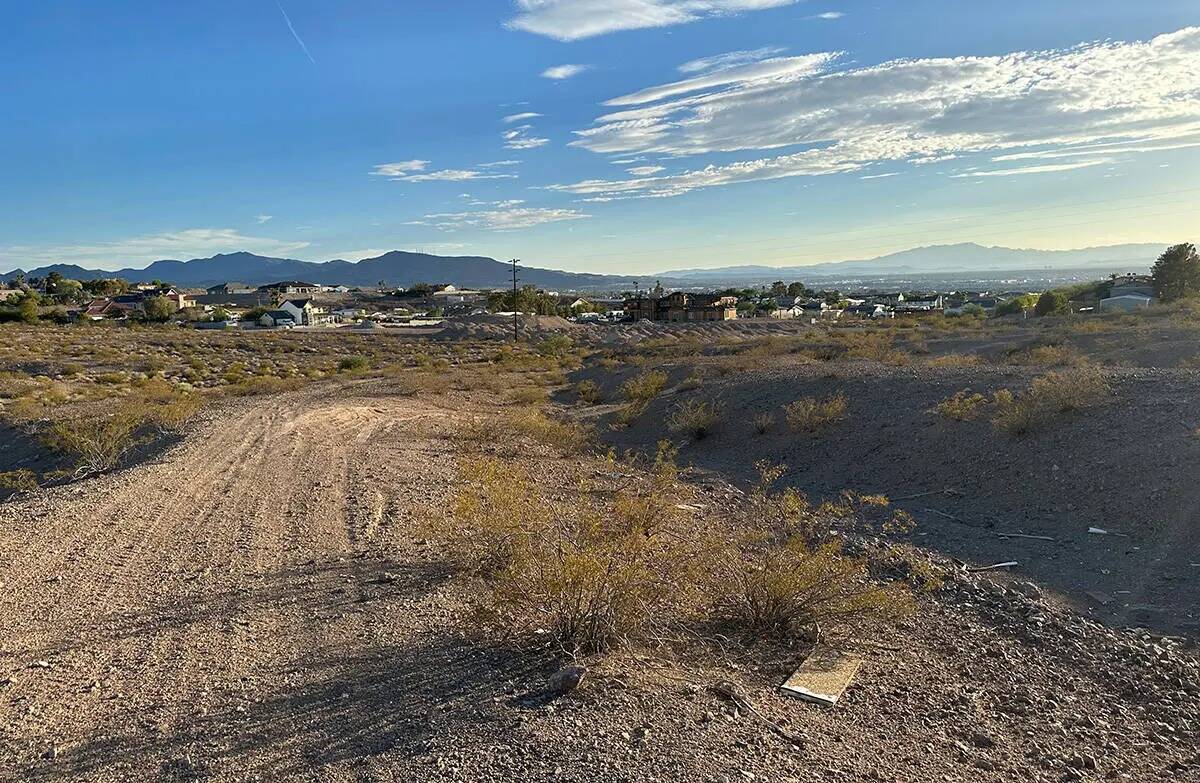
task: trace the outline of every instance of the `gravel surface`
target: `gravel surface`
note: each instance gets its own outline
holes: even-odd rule
[[[580,685],[562,696],[546,692],[565,662],[536,652],[518,652],[464,633],[459,621],[469,597],[422,534],[421,516],[439,512],[454,475],[454,432],[464,417],[492,409],[478,392],[427,397],[393,393],[383,381],[364,380],[275,396],[235,400],[209,411],[184,441],[153,462],[0,505],[0,780],[258,780],[873,781],[1184,780],[1200,775],[1197,696],[1200,673],[1191,641],[1108,627],[1077,614],[1054,593],[1027,583],[998,584],[985,576],[958,574],[941,591],[923,597],[919,615],[863,645],[866,665],[838,708],[823,708],[782,697],[776,687],[800,660],[792,650],[763,649],[630,651],[602,660],[586,660]],[[593,462],[533,454],[541,482],[565,487]],[[715,508],[738,501],[735,488],[712,476],[701,485]],[[740,697],[733,701],[715,685],[728,679]]]

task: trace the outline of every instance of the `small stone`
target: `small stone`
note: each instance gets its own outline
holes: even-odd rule
[[[581,665],[570,665],[557,672],[548,679],[546,691],[554,695],[560,696],[574,691],[581,683],[586,673],[586,668]]]

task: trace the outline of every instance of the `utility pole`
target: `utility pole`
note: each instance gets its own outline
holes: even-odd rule
[[[518,297],[518,269],[519,259],[514,258],[510,262],[512,266],[513,302],[513,332],[514,342],[519,341],[519,320]]]

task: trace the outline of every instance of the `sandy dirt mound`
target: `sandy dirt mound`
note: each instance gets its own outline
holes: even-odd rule
[[[685,447],[680,457],[706,470],[747,482],[754,480],[758,459],[789,467],[783,481],[817,497],[833,497],[845,489],[888,495],[919,519],[922,544],[976,562],[1020,561],[1021,572],[1067,592],[1080,606],[1112,621],[1200,634],[1200,488],[1186,477],[1200,473],[1200,420],[1193,403],[1200,391],[1200,375],[1192,371],[1112,368],[1106,371],[1114,396],[1099,408],[1063,416],[1061,421],[1029,436],[1015,437],[995,430],[986,415],[975,421],[952,421],[930,412],[939,402],[964,389],[989,395],[1000,387],[1021,391],[1046,368],[963,368],[899,367],[860,361],[773,367],[704,380],[702,388],[663,395],[632,428],[605,433],[613,445],[651,450],[661,438],[681,438],[663,423],[673,408],[690,397],[716,400],[726,414],[713,435]],[[850,403],[845,420],[816,435],[788,431],[782,406],[802,397],[823,399],[843,393]],[[774,415],[774,426],[763,435],[751,423],[759,414]],[[693,372],[689,365],[671,371],[674,384]],[[1003,531],[1054,539],[1002,538]],[[1089,534],[1092,527],[1108,531],[1109,535]]]

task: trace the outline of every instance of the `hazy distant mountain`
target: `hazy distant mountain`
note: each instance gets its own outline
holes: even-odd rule
[[[1059,269],[1081,269],[1146,271],[1165,248],[1165,244],[1130,244],[1061,251],[988,247],[972,243],[921,247],[866,260],[855,260],[788,267],[742,266],[707,269],[674,270],[662,273],[663,278],[702,281],[803,279],[817,277],[868,275],[873,276]]]
[[[414,252],[392,251],[381,256],[354,262],[342,260],[313,262],[265,257],[241,252],[185,261],[161,260],[140,269],[129,268],[112,271],[86,269],[73,265],[52,265],[27,271],[26,277],[43,277],[55,271],[70,279],[122,278],[132,282],[164,281],[184,287],[206,287],[228,281],[257,285],[286,280],[298,280],[328,285],[373,286],[383,281],[390,285],[403,287],[422,282],[431,284],[450,283],[460,287],[502,287],[511,284],[510,265],[485,257],[444,257]],[[622,285],[632,282],[632,278],[521,267],[519,274],[521,282],[551,289],[573,289]],[[16,270],[0,276],[0,280],[10,280],[22,271]]]

